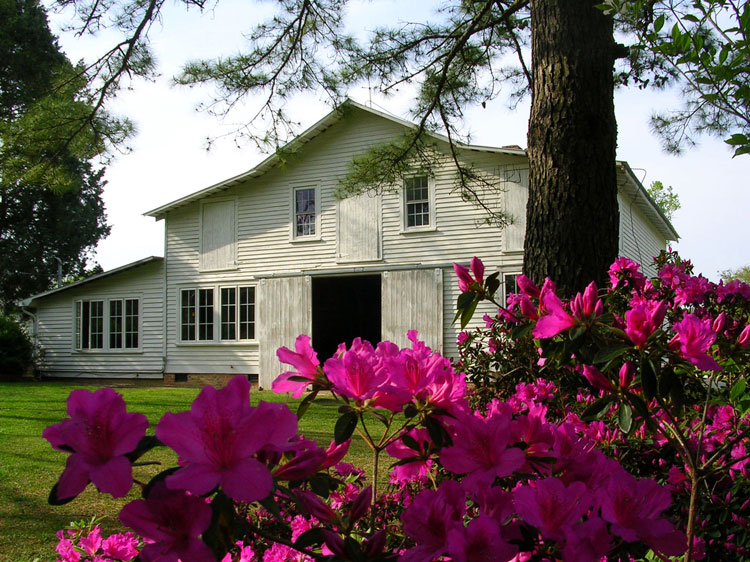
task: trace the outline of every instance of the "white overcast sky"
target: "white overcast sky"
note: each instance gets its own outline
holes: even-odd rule
[[[134,120],[138,133],[129,144],[133,152],[116,157],[107,167],[104,197],[111,234],[98,245],[96,259],[107,270],[152,255],[163,255],[163,221],[157,222],[142,213],[250,169],[265,157],[249,144],[238,146],[231,137],[220,139],[209,152],[205,150],[205,139],[231,132],[243,118],[242,110],[230,116],[228,123],[195,110],[197,103],[209,100],[210,90],[170,86],[169,80],[186,60],[237,53],[243,42],[242,34],[270,15],[276,3],[241,0],[220,0],[215,9],[202,15],[194,10],[187,12],[181,3],[166,4],[162,23],[155,26],[150,34],[162,77],[154,83],[139,81],[120,94],[113,110]],[[622,89],[615,98],[618,126],[618,159],[627,160],[645,186],[657,179],[675,188],[683,205],[672,221],[681,238],[674,247],[695,264],[696,270],[715,280],[719,270],[750,264],[750,155],[733,158],[723,141],[704,136],[698,146],[677,157],[663,152],[647,121],[653,110],[668,110],[679,105],[676,94]],[[516,144],[526,148],[528,103],[511,112],[501,98],[484,108],[468,110],[465,130],[475,144],[497,146]],[[351,29],[363,34],[377,25],[416,19],[429,12],[427,2],[413,3],[406,15],[402,0],[382,0],[375,2],[359,0],[350,3],[347,16]],[[113,35],[80,38],[60,32],[56,25],[65,21],[64,15],[51,15],[53,31],[60,34],[61,44],[71,60],[89,59],[115,40]],[[331,109],[312,93],[292,100],[289,106],[304,129],[325,115]],[[387,99],[373,97],[379,108],[409,119],[410,95],[406,92]],[[366,88],[350,93],[356,101],[369,102]]]

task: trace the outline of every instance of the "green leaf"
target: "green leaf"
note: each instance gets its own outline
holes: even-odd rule
[[[644,358],[641,363],[641,384],[645,398],[650,401],[656,394],[657,390],[657,381],[653,366],[650,360]]]
[[[587,329],[586,325],[580,325],[575,327],[568,332],[569,338],[572,342],[576,340],[586,333]]]
[[[356,427],[358,419],[356,412],[350,411],[343,414],[337,421],[335,425],[334,432],[335,443],[338,445],[348,440],[352,435]]]
[[[498,278],[500,272],[496,272],[491,275],[485,280],[485,291],[489,296],[493,296],[500,287],[500,282]]]
[[[662,29],[665,22],[665,18],[664,14],[660,14],[654,22],[653,26],[655,31],[658,32]]]
[[[627,403],[623,403],[619,405],[618,416],[618,423],[621,430],[624,434],[629,434],[633,426],[632,411],[631,405]]]
[[[266,509],[276,520],[283,523],[284,521],[281,515],[280,509],[278,505],[274,499],[274,491],[272,490],[270,494],[265,498],[259,501],[260,505]]]
[[[210,505],[212,512],[212,517],[210,526],[202,535],[203,540],[212,550],[217,559],[233,547],[237,537],[234,531],[236,516],[234,508],[234,502],[222,492],[218,492],[212,500]]]
[[[598,400],[586,408],[581,415],[581,419],[584,421],[591,421],[603,417],[608,407],[614,399],[610,394]]]
[[[427,416],[424,420],[424,424],[432,441],[436,447],[440,448],[452,445],[452,439],[450,435],[440,422],[431,416]]]
[[[58,490],[59,482],[53,486],[48,497],[48,504],[55,506],[59,506],[64,505],[74,500],[78,496],[74,496],[67,498],[59,498],[58,494]]]
[[[403,434],[401,438],[402,442],[409,448],[418,452],[420,452],[421,449],[417,441],[411,436],[407,434]]]
[[[319,391],[316,390],[307,395],[298,406],[296,414],[298,420],[302,418],[309,408],[315,399]]]
[[[650,413],[647,405],[640,396],[633,394],[628,394],[628,398],[632,406],[635,410],[637,414],[645,420],[650,417]]]
[[[144,436],[137,445],[136,449],[124,456],[132,463],[135,461],[148,451],[156,447],[163,446],[163,444],[154,436]]]
[[[295,548],[300,549],[304,549],[313,546],[321,545],[324,542],[323,531],[322,527],[316,527],[308,530],[301,534],[294,543]]]
[[[615,344],[617,345],[608,346],[601,349],[594,355],[593,363],[597,364],[606,363],[621,356],[631,349],[631,346],[624,344]]]
[[[463,330],[468,324],[471,320],[474,314],[476,308],[478,304],[478,300],[476,299],[472,301],[472,302],[461,314],[461,329]]]
[[[740,379],[730,390],[730,400],[734,402],[738,400],[745,393],[746,387],[746,382],[744,379]]]

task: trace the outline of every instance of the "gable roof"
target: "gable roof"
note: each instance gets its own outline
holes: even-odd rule
[[[151,216],[158,220],[163,219],[167,212],[237,185],[248,179],[261,176],[281,161],[281,154],[295,152],[301,148],[340,120],[352,109],[364,111],[396,123],[407,128],[417,128],[415,124],[348,99],[339,106],[276,152],[251,169],[243,173],[146,212],[143,216]],[[454,142],[459,148],[467,150],[492,152],[520,156],[526,156],[525,150],[518,148],[502,148],[471,145]],[[430,136],[447,143],[451,141],[447,137],[436,133],[427,132]]]
[[[162,262],[164,258],[157,256],[151,256],[113,269],[105,272],[101,272],[81,280],[34,295],[20,301],[20,305],[26,307],[31,306],[33,302],[41,298],[45,297],[87,284],[91,282],[95,281],[149,264],[154,263]]]
[[[150,216],[158,220],[165,218],[166,213],[173,210],[235,186],[251,178],[262,176],[280,162],[283,154],[296,152],[312,140],[339,121],[352,109],[364,111],[408,128],[415,129],[418,125],[348,99],[339,106],[303,132],[278,151],[268,157],[253,168],[245,172],[146,212],[143,216]],[[617,165],[624,173],[628,181],[617,187],[626,193],[666,240],[677,240],[679,236],[674,228],[645,190],[627,162],[618,160]],[[458,148],[465,150],[527,157],[527,151],[518,147],[497,147],[473,145],[453,141]],[[437,133],[427,132],[428,136],[447,143],[452,142],[448,137]]]

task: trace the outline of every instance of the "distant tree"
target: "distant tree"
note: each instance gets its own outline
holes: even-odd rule
[[[61,259],[63,275],[81,275],[90,265],[91,252],[98,241],[109,233],[101,197],[104,170],[94,170],[88,159],[97,155],[96,143],[86,146],[93,138],[89,129],[84,135],[67,135],[83,124],[77,120],[92,109],[85,103],[86,91],[49,29],[45,12],[38,2],[31,0],[0,0],[0,306],[9,312],[15,300],[49,288],[57,273],[57,259]]]
[[[680,209],[681,205],[679,197],[674,191],[672,186],[665,187],[661,181],[654,181],[646,190],[650,196],[668,220],[672,220],[674,213]]]
[[[728,269],[720,271],[720,277],[726,281],[733,280],[739,280],[744,282],[750,284],[750,264],[745,266],[734,269]]]

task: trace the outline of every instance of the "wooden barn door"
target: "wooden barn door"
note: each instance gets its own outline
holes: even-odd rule
[[[293,350],[296,337],[301,334],[311,335],[312,330],[311,295],[311,280],[309,276],[273,278],[262,279],[260,283],[259,300],[259,320],[260,365],[259,384],[265,389],[270,389],[273,381],[284,369],[277,358],[276,350],[283,345]]]
[[[428,269],[388,271],[382,274],[382,339],[393,342],[402,347],[410,345],[406,335],[409,330],[418,330],[419,338],[435,351],[442,351],[443,321],[443,288],[442,269]]]

